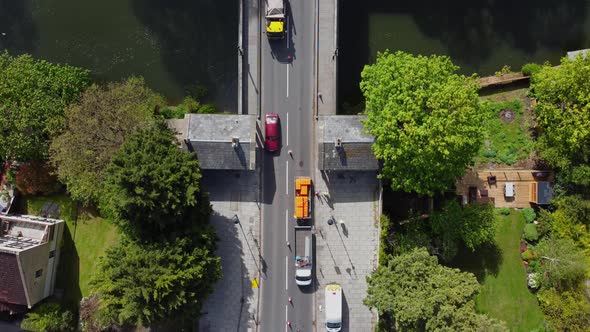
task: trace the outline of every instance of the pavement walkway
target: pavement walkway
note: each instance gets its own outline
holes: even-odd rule
[[[338,40],[337,19],[338,0],[318,0],[318,41],[317,58],[318,66],[317,71],[318,75],[317,77],[318,95],[317,102],[319,115],[336,115],[337,103],[337,62],[338,58],[337,41]]]
[[[375,172],[333,172],[328,175],[316,170],[315,190],[321,194],[314,201],[316,237],[316,275],[317,279],[316,300],[316,323],[317,331],[325,330],[324,295],[324,287],[330,283],[339,283],[343,288],[343,331],[374,331],[377,321],[377,313],[369,310],[362,302],[366,295],[367,286],[366,277],[376,269],[378,264],[378,248],[379,244],[381,204],[380,200],[381,188]],[[327,223],[329,219],[336,221],[332,226]]]
[[[216,231],[219,238],[216,254],[221,257],[221,261],[223,277],[214,287],[214,291],[203,306],[203,314],[199,323],[199,331],[207,332],[226,331],[256,331],[256,323],[259,317],[258,308],[259,289],[256,284],[259,279],[260,253],[260,206],[258,202],[258,172],[234,171],[203,171],[203,186],[209,191],[211,203],[214,211],[210,221]],[[239,223],[234,223],[234,214],[238,217]]]

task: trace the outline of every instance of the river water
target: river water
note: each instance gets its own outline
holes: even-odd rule
[[[356,105],[363,101],[359,86],[360,74],[364,65],[374,60],[377,51],[392,50],[401,50],[415,54],[445,54],[450,56],[455,64],[461,67],[461,72],[467,74],[492,75],[506,64],[518,72],[524,63],[532,62],[556,64],[567,51],[590,48],[590,0],[551,1],[547,0],[492,0],[478,1],[458,0],[454,1],[428,0],[399,1],[387,0],[372,0],[354,1],[340,0],[339,29],[338,105],[339,113],[356,113],[360,108],[352,109],[345,104]]]
[[[132,75],[142,75],[150,87],[167,97],[172,102],[177,102],[187,94],[195,92],[198,86],[205,86],[209,92],[204,101],[216,103],[222,111],[237,112],[237,46],[239,14],[238,0],[221,1],[213,0],[0,0],[0,51],[7,49],[11,54],[27,53],[49,61],[69,64],[90,69],[98,80],[119,80]]]

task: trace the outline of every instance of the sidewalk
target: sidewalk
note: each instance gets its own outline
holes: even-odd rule
[[[316,236],[316,275],[318,283],[316,294],[316,331],[326,330],[323,325],[325,321],[324,304],[324,287],[330,283],[339,283],[343,288],[343,331],[374,331],[377,321],[377,315],[361,303],[366,296],[366,277],[376,269],[378,261],[380,202],[380,188],[376,172],[334,172],[327,176],[316,169],[315,188],[321,195],[314,201]],[[337,223],[328,226],[327,221],[333,218]]]
[[[260,77],[260,15],[261,9],[258,4],[264,6],[264,0],[243,0],[242,17],[242,32],[240,36],[242,57],[239,61],[241,70],[238,74],[241,91],[239,104],[241,104],[241,114],[257,114],[259,110],[260,86],[259,87]]]
[[[259,256],[260,236],[259,232],[260,212],[257,200],[258,194],[258,185],[257,172],[229,171],[203,171],[203,186],[209,191],[211,203],[214,211],[211,219],[211,223],[215,229],[219,238],[216,254],[221,257],[221,261],[223,277],[214,287],[214,291],[205,303],[202,310],[203,314],[199,323],[199,330],[204,332],[229,331],[256,331],[256,322],[258,318],[258,305],[259,289],[254,287],[255,279],[259,279]],[[234,224],[233,215],[238,215],[239,223]]]
[[[336,115],[337,103],[337,35],[337,10],[338,0],[317,0],[319,5],[318,12],[319,16],[318,21],[318,41],[319,49],[317,53],[318,59],[318,78],[318,97],[317,102],[319,115]]]

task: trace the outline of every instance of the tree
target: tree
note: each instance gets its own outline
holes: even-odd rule
[[[585,257],[581,250],[577,248],[572,240],[564,238],[547,237],[541,241],[537,247],[537,250],[542,261],[540,267],[546,280],[545,283],[560,290],[577,288],[584,279],[588,270]]]
[[[112,159],[104,174],[104,190],[101,198],[100,209],[108,216],[130,237],[139,240],[152,240],[162,238],[173,238],[179,234],[189,234],[200,226],[207,223],[211,210],[207,195],[201,188],[201,177],[199,164],[195,154],[181,150],[176,144],[175,136],[162,121],[151,127],[144,129],[129,137]]]
[[[456,255],[458,243],[462,242],[467,248],[473,251],[483,244],[493,242],[496,228],[496,219],[494,213],[494,209],[491,204],[481,205],[474,204],[463,207],[455,200],[448,200],[440,211],[435,211],[430,217],[430,221],[433,233],[441,239],[442,245],[442,256],[444,260],[449,261]]]
[[[60,136],[56,137],[51,145],[50,154],[51,161],[56,168],[58,177],[67,187],[73,199],[80,201],[86,204],[96,202],[99,196],[104,170],[109,163],[113,155],[128,137],[139,130],[148,126],[153,122],[153,115],[156,108],[164,103],[163,98],[148,88],[142,78],[132,77],[121,83],[111,83],[104,87],[93,85],[81,95],[80,101],[67,109],[66,114],[66,129]]]
[[[557,237],[572,239],[576,245],[584,250],[586,255],[590,255],[590,201],[585,200],[578,196],[566,196],[553,201],[556,210],[550,214],[545,213],[543,217],[543,223],[549,223],[551,232]]]
[[[579,332],[588,331],[588,326],[590,326],[590,305],[584,295],[580,292],[568,291],[560,293],[554,289],[543,289],[538,294],[538,298],[540,306],[551,326],[557,331],[564,331]]]
[[[28,331],[43,332],[59,332],[74,331],[76,330],[75,323],[75,319],[73,313],[69,310],[64,308],[57,303],[49,302],[40,305],[35,308],[31,312],[27,313],[21,324],[21,328]]]
[[[198,316],[205,299],[213,291],[213,286],[221,277],[220,257],[214,257],[215,235],[209,227],[203,227],[200,233],[190,238],[179,238],[173,241],[141,244],[124,239],[121,243],[108,250],[105,257],[100,260],[99,271],[90,283],[93,291],[100,299],[99,315],[101,321],[107,320],[116,325],[125,326],[145,325],[173,318],[188,318]]]
[[[361,74],[362,80],[360,85],[366,100],[366,113],[368,117],[365,123],[366,130],[376,138],[372,148],[376,157],[383,160],[382,176],[390,180],[393,189],[433,196],[434,193],[443,191],[453,184],[456,177],[463,176],[466,166],[471,164],[482,144],[482,134],[481,117],[478,113],[479,102],[477,93],[478,87],[473,77],[469,78],[455,74],[458,69],[447,56],[414,56],[402,52],[390,53],[378,53],[376,64],[366,66]]]
[[[372,275],[367,277],[368,289],[364,304],[372,308],[376,308],[380,315],[386,314],[391,316],[395,323],[391,328],[401,331],[445,331],[476,330],[484,326],[489,327],[491,331],[506,331],[505,325],[497,321],[476,313],[473,301],[479,290],[479,285],[474,275],[439,265],[436,257],[430,256],[424,247],[405,254],[391,258],[386,265],[380,265]]]
[[[0,133],[0,157],[22,161],[41,160],[47,156],[49,141],[62,130],[64,125],[64,110],[71,103],[75,101],[90,82],[90,71],[66,65],[53,64],[43,60],[36,60],[28,55],[12,57],[6,51],[0,57]]]
[[[545,66],[533,76],[531,83],[531,89],[537,100],[535,111],[537,123],[543,129],[542,137],[548,145],[556,149],[559,155],[568,159],[588,162],[590,155],[590,126],[586,125],[590,122],[590,77],[590,58],[580,56],[573,60],[565,56],[561,61],[561,66],[557,67]],[[551,158],[553,162],[560,164],[560,160],[556,158]]]

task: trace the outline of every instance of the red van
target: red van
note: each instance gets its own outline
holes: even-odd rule
[[[267,151],[272,152],[278,151],[280,146],[279,127],[280,120],[279,119],[279,115],[274,113],[270,114],[267,114],[265,120],[265,147]]]

